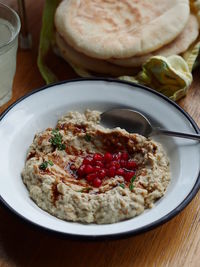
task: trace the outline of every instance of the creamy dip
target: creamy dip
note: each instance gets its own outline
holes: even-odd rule
[[[151,208],[156,200],[160,198],[164,195],[170,180],[169,161],[163,148],[160,144],[154,141],[137,134],[131,134],[121,128],[107,129],[100,125],[100,112],[94,111],[86,110],[84,114],[77,112],[70,112],[59,120],[55,129],[49,128],[42,132],[35,135],[33,142],[29,148],[25,166],[22,173],[23,180],[29,191],[31,197],[40,208],[59,218],[70,221],[77,221],[85,223],[112,223],[133,217],[142,213],[145,208]]]

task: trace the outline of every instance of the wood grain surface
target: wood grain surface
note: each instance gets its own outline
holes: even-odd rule
[[[29,266],[37,267],[42,266],[56,266],[60,267],[64,266],[75,267],[85,266],[90,267],[98,267],[102,266],[109,267],[159,266],[164,267],[169,266],[180,267],[178,266],[196,267],[200,266],[200,192],[192,201],[181,213],[171,220],[163,225],[155,229],[143,234],[123,240],[98,242],[84,242],[72,241],[60,238],[32,227],[14,215],[2,206],[0,208],[0,267]],[[14,101],[28,92],[45,85],[38,71],[36,63],[39,35],[41,24],[42,9],[44,2],[43,0],[36,1],[26,0],[29,26],[33,40],[33,49],[30,51],[18,51],[17,68],[13,89],[13,96],[10,102],[0,108],[0,113]],[[196,70],[194,74],[194,80],[187,96],[178,103],[188,112],[200,127],[200,70]],[[67,79],[77,77],[68,65],[61,59],[52,56],[52,63],[53,67],[59,74],[59,79]],[[11,0],[6,0],[5,3],[15,8],[17,7],[17,1]]]

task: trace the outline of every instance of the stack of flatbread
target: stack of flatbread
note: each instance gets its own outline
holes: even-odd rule
[[[55,14],[56,42],[61,54],[65,60],[74,65],[83,69],[96,73],[106,74],[114,76],[126,75],[130,75],[134,73],[134,69],[138,71],[142,64],[152,56],[159,55],[167,57],[176,54],[180,54],[186,51],[193,42],[197,39],[199,32],[199,25],[196,17],[190,11],[189,0],[65,0],[60,3]]]

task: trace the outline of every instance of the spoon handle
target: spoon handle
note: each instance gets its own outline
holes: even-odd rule
[[[200,134],[194,134],[184,133],[172,131],[170,131],[162,129],[157,128],[155,129],[154,129],[153,133],[156,134],[163,134],[165,135],[178,137],[191,139],[198,140],[200,141]]]

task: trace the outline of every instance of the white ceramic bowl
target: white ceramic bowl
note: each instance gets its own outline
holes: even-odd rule
[[[8,208],[27,221],[42,228],[59,233],[68,237],[78,238],[99,239],[118,238],[143,232],[153,228],[167,221],[177,214],[190,202],[197,192],[200,186],[200,142],[185,139],[162,136],[156,138],[156,140],[162,143],[166,150],[171,162],[171,171],[172,179],[165,196],[156,202],[155,207],[147,210],[142,214],[134,218],[113,224],[100,225],[92,224],[85,224],[63,221],[49,214],[38,207],[29,197],[28,192],[21,178],[21,172],[24,166],[27,150],[33,139],[35,133],[43,130],[48,127],[54,127],[59,117],[72,110],[76,110],[83,111],[87,108],[103,111],[113,108],[126,107],[138,110],[145,114],[155,126],[160,126],[172,130],[193,133],[198,133],[200,132],[196,124],[186,112],[173,102],[167,98],[154,91],[138,85],[109,79],[82,79],[63,82],[42,88],[27,95],[16,102],[3,113],[0,118],[0,160],[1,164],[0,173],[0,196],[1,200]]]

